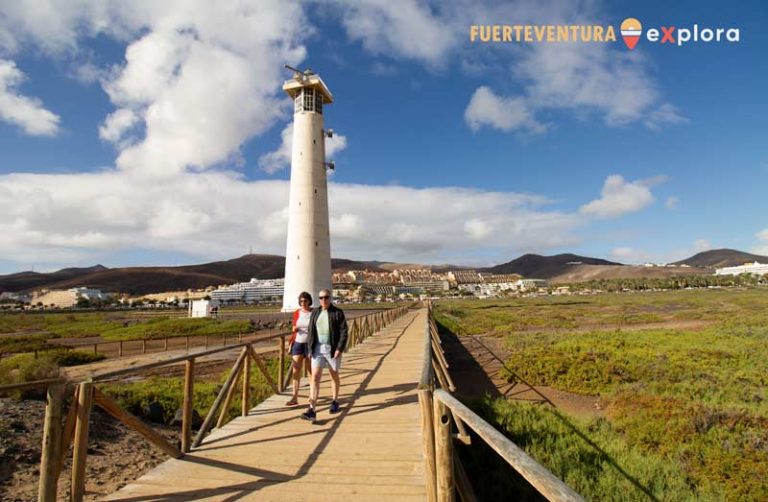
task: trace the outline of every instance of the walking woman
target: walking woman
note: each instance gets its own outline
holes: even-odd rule
[[[304,367],[309,365],[308,350],[309,323],[312,312],[311,306],[313,302],[311,295],[307,292],[301,292],[298,300],[300,308],[295,311],[293,315],[293,326],[292,335],[289,343],[290,351],[292,358],[292,367],[293,391],[291,399],[285,404],[288,406],[296,406],[298,403],[298,395],[301,376]]]

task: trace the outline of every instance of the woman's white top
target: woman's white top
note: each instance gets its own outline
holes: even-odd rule
[[[295,342],[298,343],[307,343],[308,339],[309,329],[309,324],[311,315],[311,311],[306,311],[300,310],[296,325],[297,331]]]

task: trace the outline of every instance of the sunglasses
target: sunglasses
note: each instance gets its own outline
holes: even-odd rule
[[[330,296],[319,296],[319,299],[322,300],[326,300],[330,299]]]

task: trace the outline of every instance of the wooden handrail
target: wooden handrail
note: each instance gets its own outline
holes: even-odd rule
[[[226,351],[253,345],[252,344],[275,339],[284,336],[290,335],[290,331],[286,333],[279,333],[262,338],[258,340],[240,343],[240,344],[231,345],[188,354],[182,356],[174,357],[164,360],[124,369],[99,374],[92,376],[92,381],[103,381],[132,374],[146,370],[174,364]],[[278,349],[272,348],[267,351],[272,352]]]
[[[421,375],[418,387],[419,390],[428,389],[433,389],[434,369],[432,364],[431,349],[432,351],[430,327],[428,322],[425,327],[424,345],[422,350],[422,366]],[[432,313],[428,311],[428,317]]]
[[[188,354],[138,366],[95,375],[78,384],[62,428],[64,378],[55,378],[22,383],[0,385],[0,393],[12,391],[40,388],[48,389],[48,396],[40,481],[40,501],[55,500],[56,487],[69,446],[73,444],[72,478],[70,500],[80,502],[85,494],[85,473],[90,414],[93,404],[97,405],[141,434],[149,441],[169,455],[177,458],[200,444],[211,425],[218,409],[222,408],[218,426],[226,421],[228,406],[234,394],[238,374],[242,374],[242,414],[247,414],[250,400],[250,359],[254,361],[258,369],[276,392],[281,392],[283,384],[282,370],[285,348],[285,337],[291,333],[283,331],[244,342],[238,337],[239,343]],[[179,449],[169,443],[137,417],[122,409],[117,402],[96,388],[94,384],[160,367],[172,365],[185,362],[182,428]],[[241,348],[234,366],[196,437],[192,438],[191,430],[195,360],[201,357]],[[352,320],[349,347],[361,342],[408,311],[408,305],[376,312]],[[277,383],[270,374],[260,355],[275,352],[279,353],[280,366]],[[278,339],[278,346],[255,350],[253,344]],[[189,337],[186,336],[185,349],[189,351]],[[122,341],[118,350],[122,354]]]
[[[60,378],[56,378],[54,379],[47,379],[28,382],[21,383],[0,385],[0,393],[3,393],[18,390],[25,390],[39,388],[47,389],[49,386],[64,383],[66,379]]]
[[[447,407],[467,425],[533,486],[550,501],[583,501],[584,499],[565,483],[544,467],[500,432],[467,407],[444,389],[436,389],[433,394],[433,400],[442,402]]]
[[[418,387],[422,413],[422,426],[424,434],[428,501],[453,501],[455,496],[454,486],[464,502],[468,502],[475,497],[460,464],[455,465],[452,441],[445,440],[449,436],[469,444],[469,438],[465,425],[469,427],[548,500],[568,502],[584,501],[580,495],[501,433],[455,398],[451,393],[455,388],[448,370],[436,325],[432,317],[431,304],[427,303],[428,314],[425,329],[421,378]],[[456,424],[459,434],[455,437],[450,434],[450,421]],[[442,388],[434,388],[437,382]]]

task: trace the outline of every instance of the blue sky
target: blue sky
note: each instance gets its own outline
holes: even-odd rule
[[[182,264],[236,257],[249,251],[284,254],[291,113],[290,103],[281,90],[284,62],[316,70],[337,98],[325,111],[326,126],[338,132],[329,150],[338,167],[331,180],[332,255],[345,258],[484,265],[505,262],[525,252],[573,252],[631,263],[676,260],[709,248],[730,247],[768,255],[768,117],[768,60],[761,30],[768,23],[768,8],[762,2],[482,2],[350,1],[209,3],[205,2],[49,2],[11,2],[0,5],[0,215],[0,273],[100,264],[108,266]],[[626,17],[637,17],[645,28],[739,28],[740,42],[660,44],[642,40],[632,52],[621,43],[471,43],[468,30],[471,24],[597,24],[617,28]]]

